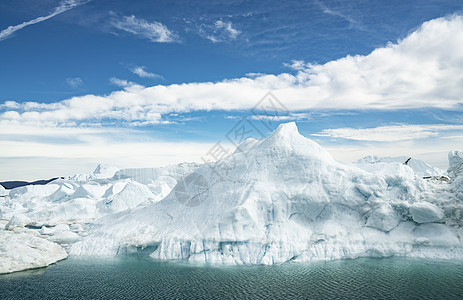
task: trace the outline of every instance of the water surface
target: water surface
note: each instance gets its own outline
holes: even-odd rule
[[[164,298],[186,299],[306,299],[335,298],[366,299],[454,299],[463,298],[463,261],[438,261],[396,258],[392,259],[362,259],[298,264],[291,263],[275,266],[244,266],[222,267],[202,265],[192,265],[170,262],[160,262],[142,258],[124,257],[113,259],[91,259],[71,258],[44,269],[16,273],[0,276],[0,299],[43,299],[47,298],[64,299],[88,298],[97,299],[160,299]]]

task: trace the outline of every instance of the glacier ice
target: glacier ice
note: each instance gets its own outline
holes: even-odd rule
[[[31,222],[31,219],[28,217],[22,214],[15,214],[5,226],[5,229],[8,230],[13,230],[13,228],[18,227],[23,227]]]
[[[389,204],[383,204],[376,208],[371,210],[367,219],[366,226],[380,230],[386,232],[390,231],[396,227],[399,223],[399,220],[395,211]]]
[[[372,156],[368,156],[353,162],[358,166],[363,169],[365,167],[372,164],[385,163],[387,164],[392,163],[398,163],[406,165],[412,169],[415,174],[422,177],[431,176],[440,176],[446,173],[442,170],[432,166],[421,160],[414,158],[405,156],[389,157]]]
[[[0,274],[4,273],[8,273],[47,266],[60,260],[64,259],[68,256],[65,250],[57,244],[49,241],[39,236],[24,232],[17,232],[0,230]]]
[[[460,176],[463,175],[463,152],[457,151],[450,151],[448,155],[449,163],[449,167],[448,171],[449,175],[451,178],[455,178],[460,175]]]
[[[437,222],[443,219],[444,215],[443,211],[432,203],[424,202],[417,202],[410,205],[410,210],[413,220],[418,223],[426,223]]]
[[[280,125],[273,134],[262,140],[246,139],[231,155],[216,162],[201,165],[184,163],[160,168],[126,169],[99,167],[92,173],[56,180],[44,186],[29,186],[11,190],[8,197],[0,201],[3,222],[17,223],[15,229],[36,228],[34,232],[43,238],[61,245],[72,255],[110,256],[135,253],[145,253],[156,259],[167,259],[226,264],[272,264],[290,261],[308,261],[346,258],[404,256],[436,258],[463,258],[462,234],[463,214],[463,155],[458,151],[449,152],[449,182],[426,177],[440,176],[446,173],[417,159],[368,157],[350,164],[336,162],[328,152],[315,142],[300,135],[294,122]]]
[[[409,166],[397,161],[368,163],[342,164],[334,160],[327,151],[314,142],[300,135],[294,123],[282,125],[269,137],[261,141],[249,140],[232,155],[215,163],[206,164],[193,171],[194,177],[202,180],[185,180],[197,185],[185,187],[185,181],[175,186],[170,194],[161,201],[100,219],[98,228],[72,246],[70,253],[74,255],[112,255],[131,252],[135,249],[151,249],[151,256],[158,259],[178,259],[207,262],[243,264],[266,264],[279,263],[291,260],[301,261],[369,256],[392,256],[396,255],[452,257],[463,254],[459,240],[460,220],[452,219],[458,226],[441,225],[448,229],[446,236],[459,243],[450,243],[451,251],[434,247],[442,244],[437,235],[424,235],[421,223],[442,221],[444,210],[451,214],[459,205],[452,199],[449,184],[425,180]],[[195,205],[186,205],[185,197],[202,199],[194,201]],[[441,194],[449,193],[449,202],[439,200]],[[423,247],[427,247],[433,251],[423,251]],[[430,203],[439,203],[442,209]]]

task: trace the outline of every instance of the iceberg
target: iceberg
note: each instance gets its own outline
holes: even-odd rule
[[[144,250],[154,258],[229,264],[272,264],[290,261],[306,261],[373,256],[377,257],[404,256],[439,258],[463,257],[463,250],[460,239],[461,223],[455,214],[461,207],[454,197],[450,183],[423,180],[410,166],[395,161],[385,162],[345,164],[336,161],[321,146],[299,134],[295,123],[282,124],[271,136],[261,141],[248,140],[232,155],[214,163],[204,164],[182,179],[162,201],[134,208],[97,220],[98,227],[80,241],[72,245],[70,255],[114,255]],[[449,243],[442,243],[443,232]],[[440,199],[446,194],[449,199]]]
[[[35,235],[23,232],[17,232],[2,230],[0,230],[0,274],[4,273],[8,273],[30,269],[44,267],[66,258],[68,256],[65,250],[57,244]]]
[[[368,165],[386,163],[398,163],[409,166],[413,170],[415,174],[421,177],[438,176],[445,175],[445,171],[438,168],[432,166],[421,160],[414,158],[405,156],[389,157],[372,156],[368,156],[354,162],[357,166],[363,169],[368,167]]]
[[[88,181],[96,179],[104,179],[113,177],[116,172],[120,170],[119,169],[118,167],[106,164],[99,164],[92,173],[88,174],[77,174],[68,178],[69,180],[78,181]]]
[[[428,180],[428,176],[442,176],[445,172],[416,159],[368,157],[350,164],[338,162],[321,146],[300,134],[295,123],[281,124],[270,136],[261,140],[247,139],[230,155],[216,162],[201,164],[185,163],[158,168],[122,169],[99,166],[93,173],[55,180],[44,186],[27,186],[10,190],[9,197],[0,198],[0,217],[6,226],[2,233],[27,235],[60,247],[73,256],[105,256],[141,254],[162,260],[178,260],[218,264],[276,264],[291,261],[308,261],[368,257],[406,256],[432,258],[463,258],[462,231],[463,175],[463,155],[456,150],[449,153],[449,180]]]

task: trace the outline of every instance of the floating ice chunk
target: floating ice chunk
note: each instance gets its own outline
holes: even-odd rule
[[[129,181],[130,183],[130,179],[124,179],[126,180],[121,180],[117,181],[110,185],[110,187],[104,192],[103,197],[104,198],[108,198],[122,191],[127,184]]]
[[[93,172],[92,174],[93,174],[96,179],[99,179],[112,178],[117,171],[119,171],[119,169],[118,167],[106,164],[99,164]]]
[[[62,222],[93,219],[97,217],[98,215],[96,208],[96,204],[97,200],[88,198],[79,198],[75,199],[71,199],[61,203],[57,203],[48,209],[40,212],[32,216],[43,219],[48,219],[53,220],[53,223]]]
[[[133,180],[142,184],[149,184],[157,181],[160,176],[169,176],[177,180],[187,175],[192,172],[199,167],[199,164],[193,163],[183,163],[176,165],[169,165],[164,167],[152,168],[127,169],[123,169],[116,172],[113,179],[125,179],[129,178]]]
[[[426,202],[419,202],[413,203],[410,207],[410,211],[412,215],[413,220],[418,223],[425,223],[438,222],[444,218],[444,214],[442,210],[433,204]]]
[[[7,230],[11,230],[16,227],[23,227],[31,222],[31,219],[28,217],[22,214],[15,214],[6,225],[5,228]]]
[[[20,198],[26,200],[34,198],[41,198],[49,196],[55,192],[59,187],[59,185],[49,183],[51,184],[41,185],[29,185],[12,189],[11,189],[9,193],[9,197],[12,199]]]
[[[97,182],[92,182],[92,184],[84,184],[80,185],[72,195],[72,198],[97,198],[102,197],[105,192],[105,187],[100,186]]]
[[[50,202],[61,202],[70,199],[70,195],[71,195],[75,192],[74,190],[74,186],[69,183],[65,182],[52,194],[48,197]]]
[[[66,251],[57,244],[35,236],[25,233],[17,233],[8,231],[0,230],[0,274],[4,273],[8,273],[35,268],[44,267],[63,259],[67,257]]]
[[[74,243],[80,239],[80,236],[77,234],[71,231],[67,230],[68,231],[61,231],[49,237],[48,239],[53,242],[60,244],[70,244]]]
[[[78,181],[76,182],[81,182],[99,179],[105,179],[112,178],[114,175],[119,169],[119,168],[111,165],[103,164],[99,164],[96,168],[92,173],[82,174],[77,174],[73,176],[67,178],[67,180]]]
[[[70,227],[66,224],[59,224],[53,227],[48,227],[44,226],[40,229],[39,233],[43,235],[54,235],[60,232],[67,231],[71,230],[70,229]]]
[[[397,214],[389,204],[384,204],[377,208],[373,209],[369,216],[367,221],[366,226],[374,228],[386,232],[390,231],[396,227],[399,223],[399,219]]]
[[[120,192],[98,203],[98,208],[101,212],[105,214],[109,211],[113,212],[117,212],[129,209],[135,207],[141,203],[154,199],[154,196],[146,185],[141,184],[137,182],[128,182]]]

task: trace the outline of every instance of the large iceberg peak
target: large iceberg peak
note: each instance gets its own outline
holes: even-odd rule
[[[268,137],[261,142],[255,149],[259,152],[266,151],[289,152],[293,155],[295,154],[303,156],[307,158],[318,160],[330,163],[334,161],[329,153],[317,143],[305,137],[299,133],[298,128],[295,122],[290,122],[288,123],[280,124],[276,130]]]
[[[280,124],[274,132],[273,134],[280,134],[282,133],[286,135],[291,134],[296,134],[300,135],[298,129],[298,128],[295,122],[290,122],[286,123]]]
[[[295,122],[290,122],[288,123],[284,123],[279,125],[277,129],[267,138],[267,140],[271,140],[288,143],[294,142],[295,140],[307,139],[301,135],[298,130],[298,128]]]

